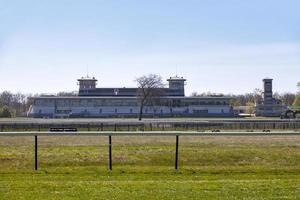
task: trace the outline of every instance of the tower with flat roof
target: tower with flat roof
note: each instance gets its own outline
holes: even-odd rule
[[[84,90],[95,89],[96,87],[97,81],[98,81],[95,77],[91,78],[88,75],[87,77],[83,77],[79,79],[78,78],[79,86],[79,90]]]
[[[272,85],[273,79],[267,78],[265,79],[263,79],[263,86],[264,90],[263,95],[264,105],[273,105],[274,100],[273,97],[273,83]]]
[[[173,92],[177,94],[174,96],[185,96],[185,85],[186,79],[182,77],[180,77],[176,75],[175,77],[171,77],[168,79],[167,80],[169,83],[169,89],[175,91]]]
[[[255,108],[255,114],[256,116],[260,116],[271,117],[280,116],[282,112],[286,109],[286,106],[282,104],[281,100],[273,98],[273,79],[269,78],[265,78],[264,80],[263,78],[263,101],[258,103]]]

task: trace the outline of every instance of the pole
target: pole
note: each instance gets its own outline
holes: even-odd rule
[[[175,168],[177,171],[178,167],[178,156],[179,142],[179,137],[180,136],[176,135],[176,148],[175,163]]]
[[[38,170],[38,140],[36,135],[35,138],[35,170]]]
[[[109,139],[109,169],[112,170],[112,137],[110,134]]]

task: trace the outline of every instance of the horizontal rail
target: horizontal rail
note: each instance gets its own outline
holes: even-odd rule
[[[269,132],[206,132],[186,131],[141,131],[135,132],[117,131],[113,131],[97,132],[93,131],[85,132],[46,132],[40,131],[42,132],[0,132],[0,137],[3,136],[300,136],[300,132],[293,131]]]
[[[219,136],[300,136],[300,132],[295,132],[297,131],[291,132],[292,131],[286,132],[189,132],[169,131],[161,132],[163,131],[141,132],[124,132],[111,131],[107,132],[0,132],[0,136],[34,136],[34,158],[35,170],[38,170],[38,136],[109,136],[109,169],[112,170],[112,136],[176,136],[175,164],[175,169],[178,170],[179,152],[179,136],[212,136],[210,137]]]

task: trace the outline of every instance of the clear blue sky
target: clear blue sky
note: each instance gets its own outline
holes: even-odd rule
[[[88,64],[90,75],[99,78],[99,87],[135,86],[134,78],[151,73],[159,74],[165,78],[178,74],[188,78],[187,93],[209,91],[227,93],[240,93],[249,92],[262,87],[261,79],[268,77],[274,78],[274,89],[280,92],[289,91],[293,92],[297,91],[296,84],[300,79],[300,0],[179,0],[138,0],[134,1],[128,0],[46,0],[18,0],[0,0],[0,91],[7,90],[15,92],[20,91],[26,93],[50,93],[77,90],[76,79],[86,74]]]

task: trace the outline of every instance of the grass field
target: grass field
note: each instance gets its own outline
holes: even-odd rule
[[[23,137],[14,138],[10,137],[0,137],[0,199],[151,199],[300,199],[300,137],[276,137],[266,136],[264,137],[182,137],[180,141],[180,170],[174,170],[174,163],[175,137],[113,137],[113,171],[109,172],[107,164],[108,150],[107,137],[44,137],[39,139],[39,170],[35,173],[33,161],[33,138]]]

